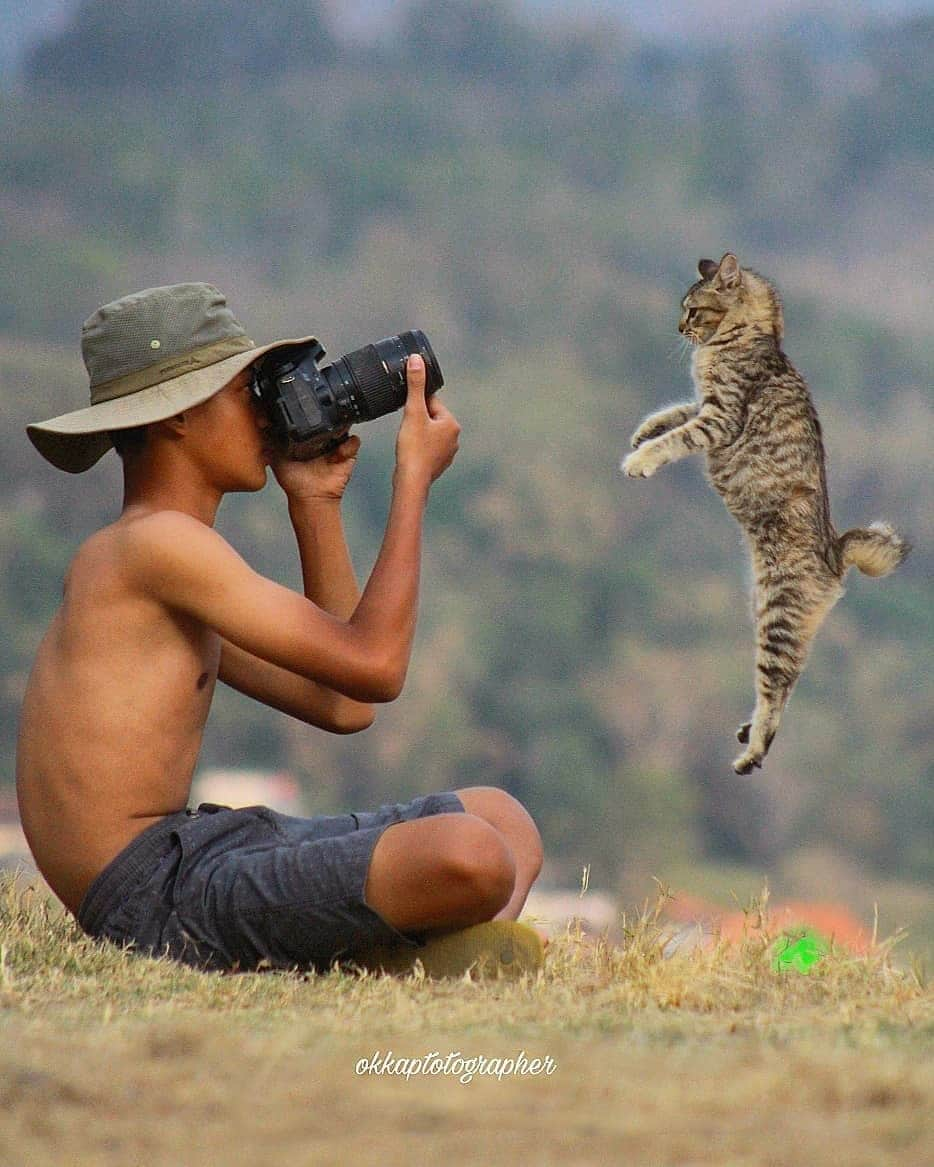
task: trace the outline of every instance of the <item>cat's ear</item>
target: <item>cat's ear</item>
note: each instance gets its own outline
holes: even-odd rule
[[[718,269],[718,263],[709,259],[701,259],[698,264],[698,271],[703,280],[710,280],[715,275]]]
[[[738,287],[741,283],[741,273],[736,256],[732,253],[728,252],[722,258],[719,265],[719,280],[722,287],[727,288],[733,288]]]

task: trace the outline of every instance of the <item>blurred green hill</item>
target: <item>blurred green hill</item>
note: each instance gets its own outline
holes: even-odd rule
[[[393,40],[367,46],[343,42],[315,4],[275,0],[252,13],[235,3],[83,2],[72,24],[34,49],[0,109],[0,205],[4,242],[0,278],[0,783],[12,782],[17,710],[34,650],[58,599],[64,565],[83,538],[120,509],[116,456],[79,481],[64,478],[34,455],[23,425],[85,403],[79,324],[98,304],[135,288],[195,278],[217,282],[258,341],[307,330],[321,335],[332,356],[410,326],[426,329],[444,365],[449,403],[464,424],[462,454],[432,494],[419,639],[406,693],[364,736],[334,741],[226,693],[218,696],[203,763],[293,769],[322,811],[472,783],[498,783],[525,800],[543,827],[554,879],[574,881],[587,863],[597,886],[702,862],[804,871],[842,886],[858,873],[915,882],[933,875],[930,397],[932,74],[934,19],[875,26],[835,51],[797,39],[686,52],[639,42],[604,20],[563,17],[531,24],[499,0],[410,7]],[[690,395],[688,361],[676,334],[677,306],[700,257],[728,250],[777,280],[786,295],[787,352],[810,381],[827,433],[832,508],[838,527],[888,517],[915,541],[914,557],[890,580],[849,579],[849,593],[825,626],[763,774],[741,781],[730,771],[735,729],[752,706],[752,641],[741,536],[691,460],[641,484],[618,475],[619,456],[644,412]],[[297,585],[299,572],[285,509],[274,483],[261,495],[227,500],[219,527],[262,570]],[[386,513],[396,418],[364,427],[364,450],[345,510],[359,571],[369,571]]]

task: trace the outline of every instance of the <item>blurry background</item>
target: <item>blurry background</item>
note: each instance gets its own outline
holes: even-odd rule
[[[5,0],[0,6],[0,217],[0,814],[12,819],[16,719],[32,656],[59,598],[64,567],[82,539],[120,512],[119,465],[113,453],[81,480],[59,474],[34,454],[23,425],[87,403],[79,325],[101,302],[146,286],[198,278],[219,284],[257,342],[313,330],[335,356],[406,327],[425,328],[445,368],[446,399],[464,424],[461,456],[431,495],[418,642],[406,692],[363,736],[334,739],[219,690],[202,766],[292,774],[309,812],[363,806],[471,783],[496,783],[525,801],[542,827],[548,855],[545,884],[575,889],[586,866],[591,885],[628,904],[653,893],[652,877],[725,904],[770,880],[774,895],[840,901],[868,923],[878,902],[883,933],[908,923],[915,948],[932,946],[932,727],[931,271],[934,266],[934,5],[918,3],[519,3],[502,0],[410,4],[213,0]],[[741,535],[691,458],[646,483],[625,481],[616,467],[633,428],[646,411],[690,396],[689,369],[676,332],[678,303],[701,258],[729,250],[777,281],[786,298],[787,352],[809,381],[826,429],[832,511],[839,528],[888,517],[915,541],[913,558],[887,581],[850,575],[849,593],[826,622],[763,773],[734,776],[735,730],[752,707],[753,645]],[[344,509],[360,579],[368,574],[385,522],[397,416],[363,427],[364,450]],[[262,495],[227,499],[218,527],[259,569],[297,587],[300,575],[283,499],[274,481]]]

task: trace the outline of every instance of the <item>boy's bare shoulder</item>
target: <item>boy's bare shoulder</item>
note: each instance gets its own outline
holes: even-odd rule
[[[159,510],[136,516],[123,516],[111,529],[117,551],[127,564],[147,570],[153,567],[170,567],[208,555],[220,553],[235,554],[229,544],[212,528],[193,516],[175,510]]]
[[[123,515],[113,523],[91,534],[78,549],[72,559],[65,576],[64,591],[66,595],[77,586],[84,592],[86,583],[99,592],[106,578],[120,591],[142,592],[159,595],[167,589],[170,594],[178,587],[192,586],[196,580],[203,585],[213,572],[228,570],[232,560],[242,565],[242,559],[215,530],[192,516],[179,511],[160,510],[138,515]]]
[[[158,509],[139,514],[123,514],[109,529],[125,540],[174,540],[178,538],[197,538],[201,535],[212,536],[217,539],[222,539],[214,529],[193,516],[181,511],[169,509]]]
[[[216,607],[224,602],[232,584],[251,579],[255,575],[240,555],[210,526],[187,513],[171,510],[157,510],[138,515],[125,515],[112,526],[115,561],[126,584],[132,591],[145,594],[171,607],[178,607],[203,620],[210,621],[218,615]]]

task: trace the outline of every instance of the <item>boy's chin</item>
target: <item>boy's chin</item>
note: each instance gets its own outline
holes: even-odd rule
[[[244,478],[234,487],[232,488],[233,492],[242,493],[254,493],[262,490],[266,486],[268,475],[268,467],[263,463],[249,479]]]

